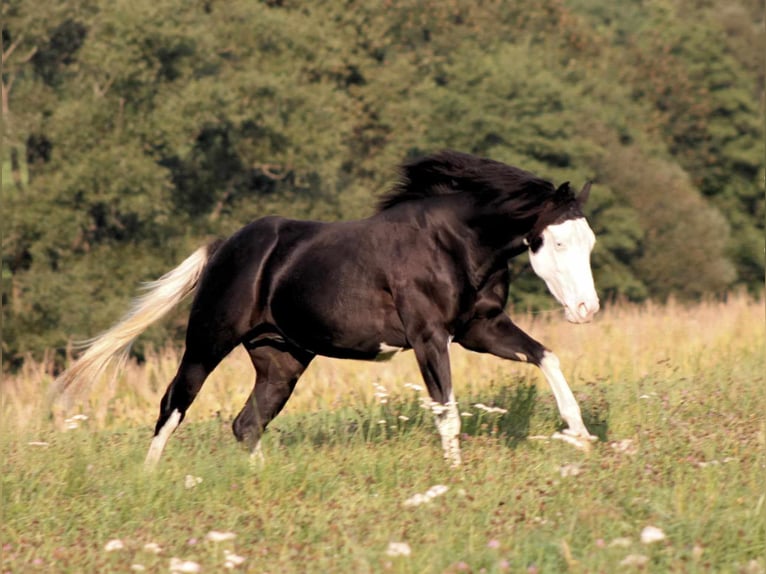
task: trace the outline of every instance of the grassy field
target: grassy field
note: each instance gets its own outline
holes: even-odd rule
[[[252,572],[614,572],[618,571],[763,573],[766,569],[766,399],[764,303],[734,297],[726,303],[608,308],[589,326],[568,325],[558,313],[515,317],[526,330],[555,350],[581,404],[587,424],[601,439],[588,454],[548,437],[562,425],[549,390],[536,369],[453,349],[453,374],[463,422],[463,468],[453,471],[446,466],[430,413],[421,406],[420,380],[411,352],[384,364],[317,360],[301,381],[295,395],[264,440],[266,465],[255,469],[230,433],[230,422],[249,393],[253,376],[246,356],[236,353],[217,369],[168,445],[158,472],[148,477],[141,469],[161,395],[178,361],[173,349],[153,354],[143,366],[129,364],[114,383],[97,386],[79,409],[56,421],[45,415],[44,393],[51,380],[44,364],[28,365],[24,372],[3,379],[0,417],[1,501],[0,540],[3,572],[247,571]],[[507,413],[486,413],[476,403],[507,408]]]

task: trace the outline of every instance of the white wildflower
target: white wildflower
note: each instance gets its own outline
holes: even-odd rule
[[[482,403],[475,403],[473,406],[478,409],[482,410],[488,413],[498,413],[503,414],[508,412],[507,409],[502,408],[498,407],[491,407],[486,405]]]
[[[624,548],[629,547],[632,543],[631,539],[627,537],[619,537],[612,540],[608,547],[620,547]]]
[[[236,538],[236,534],[232,532],[221,532],[213,530],[208,533],[205,538],[209,541],[216,542],[221,542],[225,541],[232,540]]]
[[[231,569],[244,563],[245,558],[234,553],[228,550],[224,550],[224,555],[225,559],[224,568]]]
[[[404,542],[390,542],[386,551],[386,555],[394,557],[403,556],[411,556],[411,549],[408,543]]]
[[[448,491],[448,486],[444,485],[434,485],[425,493],[430,498],[434,498],[440,496]]]
[[[467,412],[465,411],[460,413],[461,417],[466,417],[464,418],[472,417],[473,415],[473,413]]]
[[[184,478],[184,485],[186,489],[191,489],[195,487],[204,480],[200,477],[196,477],[192,475],[187,474]]]
[[[423,387],[419,385],[411,383],[405,383],[403,387],[408,388],[417,392],[419,392],[423,391]]]
[[[403,502],[403,506],[408,507],[417,506],[429,502],[433,499],[444,494],[448,491],[448,486],[444,485],[434,485],[424,493],[418,493],[407,499]]]
[[[643,544],[649,544],[660,541],[664,540],[666,536],[663,531],[659,528],[654,526],[647,526],[641,531],[640,539]]]
[[[44,447],[48,447],[49,443],[48,442],[40,441],[32,441],[27,443],[30,446]]]
[[[636,454],[638,450],[634,443],[633,439],[622,439],[621,441],[615,441],[610,443],[611,448],[618,452],[630,455]]]
[[[198,563],[191,561],[185,561],[175,557],[170,558],[170,573],[181,573],[192,574],[197,573],[201,571],[201,567]]]
[[[408,421],[409,419],[409,417],[404,415],[399,415],[398,418],[399,420],[404,421]]]
[[[389,394],[388,391],[384,386],[377,383],[373,383],[375,390],[374,396],[379,400],[380,404],[385,404],[388,402],[388,398]]]
[[[648,563],[648,557],[643,555],[637,554],[628,554],[619,564],[622,566],[632,566],[642,568]]]
[[[135,572],[142,572],[146,570],[146,568],[144,565],[137,563],[133,563],[135,564],[131,564],[130,569]]]
[[[449,408],[447,404],[441,404],[437,402],[432,401],[430,405],[430,409],[432,410],[433,414],[437,416],[441,415],[446,412]]]
[[[162,549],[161,548],[157,543],[153,542],[149,542],[144,545],[143,548],[146,551],[154,554],[158,554],[161,553]]]
[[[123,549],[125,544],[119,539],[112,539],[105,544],[104,549],[106,552],[110,552]]]
[[[577,464],[566,464],[559,467],[559,471],[562,477],[566,478],[567,477],[580,475],[582,471],[581,469],[581,465]]]
[[[85,421],[88,419],[87,415],[77,414],[64,420],[65,430],[73,430],[78,428],[80,423]]]
[[[703,461],[697,462],[697,467],[704,468],[708,466],[716,466],[725,463],[731,462],[737,459],[731,457],[726,457],[720,460]]]

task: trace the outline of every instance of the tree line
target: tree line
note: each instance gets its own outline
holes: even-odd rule
[[[97,333],[120,317],[138,282],[156,278],[208,238],[229,234],[247,221],[268,214],[327,219],[364,217],[396,175],[395,166],[405,159],[445,148],[480,154],[529,170],[556,182],[595,180],[588,213],[599,240],[592,261],[600,294],[607,299],[696,298],[737,288],[764,288],[764,155],[761,118],[764,104],[764,8],[761,0],[547,0],[531,3],[520,0],[255,1],[245,0],[6,0],[2,8],[3,213],[3,355],[10,366]],[[543,285],[526,271],[524,259],[513,262],[512,305],[532,308],[548,304]],[[155,330],[146,340],[160,342],[181,334],[182,317]]]

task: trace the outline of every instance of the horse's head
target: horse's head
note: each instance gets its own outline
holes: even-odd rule
[[[567,182],[561,185],[545,207],[532,230],[525,239],[528,246],[531,265],[536,274],[543,279],[554,297],[564,306],[566,319],[575,323],[588,323],[599,309],[599,300],[595,288],[590,263],[590,255],[595,243],[595,236],[588,224],[581,207],[587,199],[590,189],[590,182],[585,185],[579,195],[575,197]]]

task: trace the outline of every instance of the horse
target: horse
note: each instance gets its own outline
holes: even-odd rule
[[[401,164],[398,181],[380,197],[375,214],[365,219],[333,223],[268,216],[254,220],[226,239],[210,242],[152,284],[119,322],[92,341],[88,349],[53,384],[58,395],[100,377],[114,358],[124,357],[134,339],[188,295],[194,294],[181,362],[163,397],[145,465],[155,468],[171,434],[180,424],[209,374],[239,344],[248,351],[255,371],[254,389],[231,425],[235,438],[249,446],[252,457],[261,457],[261,438],[267,426],[284,407],[303,372],[317,355],[343,359],[376,360],[402,350],[412,350],[431,399],[446,461],[456,468],[461,462],[459,435],[461,425],[450,372],[449,347],[454,342],[470,350],[538,366],[552,389],[569,441],[585,448],[594,438],[583,423],[580,408],[565,379],[557,356],[514,324],[505,311],[510,282],[508,260],[528,250],[532,268],[563,307],[566,320],[576,323],[589,322],[600,308],[589,260],[596,239],[582,211],[592,185],[588,181],[577,196],[566,182],[557,187],[531,173],[488,158],[447,150]]]

